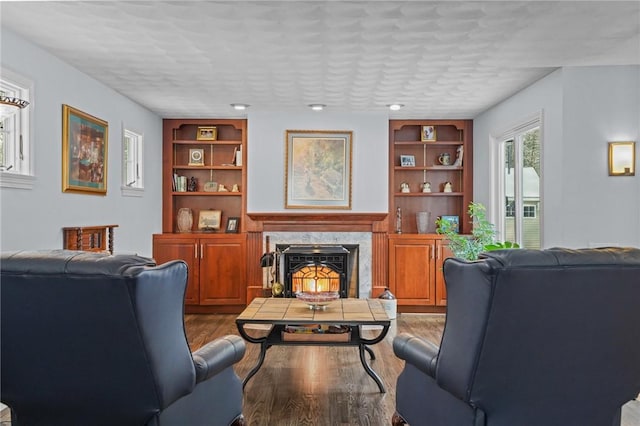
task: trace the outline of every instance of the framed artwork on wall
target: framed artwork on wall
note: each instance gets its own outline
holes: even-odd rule
[[[68,105],[63,105],[62,166],[62,192],[83,193],[99,195],[106,195],[107,191],[108,127],[108,122],[90,115]]]
[[[352,131],[286,130],[286,137],[285,204],[285,208],[296,209],[351,209]]]

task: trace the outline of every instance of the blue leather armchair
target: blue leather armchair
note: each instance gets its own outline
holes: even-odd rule
[[[46,425],[154,425],[217,425],[242,424],[242,385],[232,366],[245,355],[245,344],[239,336],[227,336],[216,340],[191,353],[186,339],[183,320],[183,303],[187,277],[187,265],[179,260],[156,266],[153,260],[141,257],[56,250],[55,251],[3,253],[1,258],[0,295],[1,371],[0,394],[2,402],[11,408],[13,426]]]
[[[475,262],[447,259],[444,265],[448,302],[446,322],[440,346],[407,334],[398,335],[393,342],[395,355],[407,362],[397,381],[395,426],[407,422],[412,426],[608,426],[621,424],[621,406],[640,393],[640,250],[631,248],[592,249],[504,250],[484,254],[481,260]]]

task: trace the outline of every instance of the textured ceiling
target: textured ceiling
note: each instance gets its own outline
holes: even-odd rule
[[[295,111],[314,103],[327,104],[327,110],[357,112],[387,111],[386,104],[401,103],[406,107],[390,117],[470,118],[561,66],[640,64],[640,1],[530,2],[328,1],[246,1],[224,2],[200,1],[155,2],[138,1],[0,2],[1,24],[96,79],[164,117],[217,117],[240,116],[228,104],[248,103],[254,111]]]

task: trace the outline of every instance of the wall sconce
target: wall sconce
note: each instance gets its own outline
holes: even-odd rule
[[[635,176],[635,142],[609,142],[609,176]]]

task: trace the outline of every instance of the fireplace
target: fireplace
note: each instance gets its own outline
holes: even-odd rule
[[[294,297],[296,292],[334,291],[339,293],[341,298],[352,297],[357,298],[359,290],[358,279],[358,260],[359,244],[333,244],[297,245],[277,244],[276,248],[281,254],[280,266],[282,270],[281,276],[283,280],[285,297]]]

